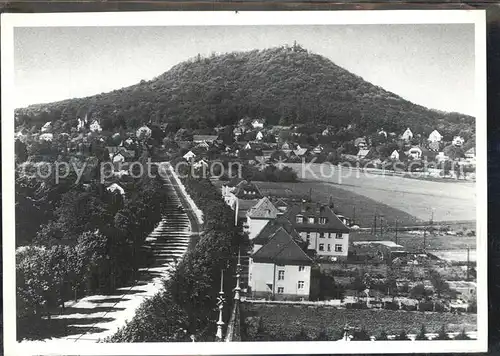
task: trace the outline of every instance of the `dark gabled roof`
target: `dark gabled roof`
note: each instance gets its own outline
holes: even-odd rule
[[[235,196],[241,199],[261,199],[263,196],[256,184],[252,183],[254,182],[249,182],[245,180],[243,180],[237,184],[234,193]],[[253,192],[249,194],[248,192]]]
[[[347,233],[351,230],[344,224],[342,222],[328,206],[317,203],[306,202],[301,204],[295,204],[289,208],[286,214],[287,218],[291,221],[295,229],[302,231],[311,231],[322,230],[326,231]],[[308,223],[306,219],[311,216],[317,218],[324,217],[327,219],[325,224],[320,224],[319,222],[313,223]],[[301,224],[296,222],[296,215],[303,215],[305,222]]]
[[[257,263],[293,264],[298,264],[302,265],[307,264],[312,264],[312,260],[299,246],[293,239],[291,235],[283,228],[280,228],[270,239],[269,241],[252,255],[253,261]]]
[[[280,214],[276,219],[269,221],[259,233],[252,240],[253,243],[257,245],[262,245],[266,244],[273,235],[281,228],[285,229],[293,238],[300,242],[302,240],[300,236],[294,228],[292,223],[284,216]]]

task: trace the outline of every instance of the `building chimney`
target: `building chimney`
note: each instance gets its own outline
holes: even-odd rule
[[[334,205],[332,196],[330,196],[329,199],[329,208],[333,210],[334,210]]]

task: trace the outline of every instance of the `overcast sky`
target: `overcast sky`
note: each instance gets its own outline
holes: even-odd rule
[[[445,111],[455,111],[474,115],[474,25],[447,24],[443,25],[360,25],[290,26],[263,26],[159,27],[100,27],[15,28],[15,69],[16,103],[18,107],[101,93],[137,83],[142,79],[148,80],[166,71],[174,65],[195,55],[267,48],[297,42],[309,50],[327,57],[337,64],[373,83],[397,94],[415,103]]]

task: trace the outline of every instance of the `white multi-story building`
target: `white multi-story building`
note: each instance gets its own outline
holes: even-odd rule
[[[254,243],[254,248],[255,252],[250,256],[249,263],[249,278],[250,296],[254,298],[267,298],[272,297],[276,299],[301,299],[305,300],[309,299],[312,260],[287,231],[282,226],[262,245]]]
[[[315,250],[318,256],[332,257],[334,259],[339,258],[343,259],[347,257],[349,245],[349,234],[350,230],[336,215],[329,206],[316,203],[305,202],[305,203],[294,205],[287,209],[286,216],[293,225],[293,228],[299,233],[301,237],[308,245],[308,249]]]

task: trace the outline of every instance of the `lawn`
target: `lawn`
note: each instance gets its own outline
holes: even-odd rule
[[[406,212],[370,198],[342,188],[336,185],[320,182],[304,181],[306,182],[289,183],[267,182],[256,182],[263,195],[268,195],[282,197],[300,197],[307,198],[310,194],[313,201],[328,203],[330,196],[332,197],[336,212],[355,219],[355,223],[363,227],[370,227],[374,219],[374,214],[383,215],[385,220],[388,224],[393,224],[397,219],[400,225],[413,225],[419,222],[417,218]]]
[[[433,212],[434,221],[459,221],[476,219],[476,183],[463,181],[445,182],[437,182],[393,176],[368,174],[347,168],[335,169],[330,166],[315,164],[309,165],[310,169],[305,169],[299,164],[286,164],[296,170],[301,180],[321,182],[341,190],[352,192],[402,211],[421,220],[428,220]]]
[[[381,310],[372,309],[368,310],[339,309],[322,306],[303,306],[267,305],[244,303],[242,307],[242,316],[250,336],[255,330],[255,320],[260,317],[262,321],[262,326],[270,335],[275,335],[276,339],[297,335],[303,328],[310,338],[314,338],[321,332],[325,332],[332,337],[339,334],[346,324],[350,327],[363,328],[371,335],[378,336],[383,330],[388,334],[399,334],[403,329],[408,333],[418,333],[424,324],[428,332],[437,332],[444,325],[447,332],[477,331],[477,314],[463,314],[420,312]]]

